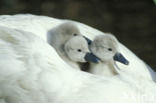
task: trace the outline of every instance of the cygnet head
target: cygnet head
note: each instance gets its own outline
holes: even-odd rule
[[[127,65],[129,64],[128,60],[126,60],[124,56],[120,53],[119,52],[118,41],[114,36],[110,34],[105,34],[107,35],[102,35],[96,36],[91,45],[90,48],[94,55],[96,55],[102,62],[106,62],[114,60]]]
[[[91,53],[90,52],[88,46],[88,44],[86,40],[83,36],[76,36],[74,37],[67,42],[64,46],[64,49],[66,54],[70,60],[74,61],[75,62],[88,62],[86,61],[91,62],[96,62],[94,63],[98,62],[99,59]]]

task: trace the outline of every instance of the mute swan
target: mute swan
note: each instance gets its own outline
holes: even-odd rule
[[[49,31],[53,28],[64,22],[68,21],[70,20],[66,20],[58,19],[54,18],[45,16],[39,16],[28,14],[19,14],[17,15],[4,15],[0,16],[0,25],[3,26],[11,28],[18,28],[18,29],[26,31],[31,32],[40,37],[44,40],[47,41],[48,30]],[[124,70],[124,69],[134,73],[137,75],[139,74],[142,77],[150,79],[148,80],[152,80],[156,81],[156,73],[150,68],[148,68],[147,64],[143,61],[140,59],[126,47],[123,44],[119,43],[119,49],[121,53],[125,56],[125,58],[129,60],[130,64],[127,66],[120,64],[122,63],[117,63],[120,69]],[[82,34],[92,40],[93,40],[95,36],[102,34],[106,34],[98,30],[81,23],[75,21],[71,21],[74,22],[76,24]],[[47,35],[45,35],[46,33]]]
[[[1,73],[0,78],[0,103],[117,103],[155,103],[156,91],[156,83],[148,78],[140,78],[139,75],[135,75],[135,73],[127,71],[126,73],[127,67],[124,71],[118,72],[121,74],[112,78],[107,78],[102,76],[98,76],[87,73],[86,72],[78,71],[74,69],[63,61],[57,53],[54,48],[50,46],[47,42],[42,39],[35,34],[28,32],[20,30],[8,28],[0,26],[0,69]]]
[[[99,64],[91,63],[90,64],[88,71],[88,72],[99,75],[109,76],[113,76],[117,74],[117,71],[115,70],[115,66],[114,62],[117,61],[127,65],[129,64],[128,59],[127,61],[121,53],[119,53],[118,46],[118,41],[113,35],[109,34],[105,35],[99,35],[95,37],[91,45],[90,44],[90,48],[93,54],[97,56],[99,59],[100,57],[101,62],[97,63]]]
[[[47,41],[47,36],[49,32],[51,29],[55,27],[64,22],[68,21],[70,20],[65,20],[53,18],[45,16],[39,16],[28,14],[19,14],[17,15],[4,15],[0,16],[0,25],[3,26],[11,28],[18,28],[18,29],[26,31],[31,32],[40,37],[44,40]],[[146,63],[140,59],[126,47],[123,44],[119,43],[119,49],[122,54],[129,60],[130,64],[127,66],[120,64],[122,63],[117,63],[120,69],[125,70],[125,69],[130,71],[131,72],[135,73],[136,75],[140,74],[139,75],[144,78],[148,78],[150,81],[151,79],[154,80],[156,83],[156,74],[152,69],[148,67]],[[102,34],[106,34],[98,30],[81,23],[75,21],[71,21],[74,22],[76,24],[82,34],[92,40],[93,40],[95,36]],[[47,35],[45,35],[46,33]]]
[[[88,43],[92,42],[81,34],[79,30],[76,25],[72,22],[66,22],[61,24],[49,31],[49,32],[47,36],[48,43],[54,47],[59,55],[69,64],[75,68],[79,69],[80,70],[79,64],[77,63],[81,62],[83,63],[88,61],[91,62],[98,62],[98,59],[95,58],[97,57],[91,54],[88,48]]]

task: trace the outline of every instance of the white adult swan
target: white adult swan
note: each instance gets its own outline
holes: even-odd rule
[[[60,58],[56,52],[47,42],[35,35],[29,32],[21,31],[23,30],[12,29],[4,27],[0,27],[0,88],[0,103],[117,103],[155,103],[156,91],[156,83],[148,78],[139,78],[141,77],[132,72],[121,71],[119,76],[112,78],[105,78],[101,76],[97,76],[73,69],[68,65]]]
[[[91,41],[82,35],[79,30],[77,26],[72,22],[66,22],[64,23],[63,23],[54,28],[50,31],[49,32],[47,36],[48,43],[54,47],[59,55],[63,58],[64,62],[65,61],[74,68],[80,70],[79,63],[83,63],[88,61],[89,62],[94,62],[94,63],[98,62],[98,58],[97,60],[96,57],[90,53],[88,46],[88,42],[89,44]]]
[[[88,70],[88,72],[99,75],[107,76],[110,77],[115,75],[118,74],[116,70],[117,66],[116,68],[115,61],[116,61],[120,62],[126,65],[130,64],[129,63],[120,52],[118,49],[118,41],[113,35],[109,34],[105,35],[100,35],[96,36],[90,46],[90,48],[94,55],[96,55],[99,59],[100,57],[100,59],[99,63],[95,64],[96,63],[90,63]]]
[[[18,28],[18,29],[31,32],[37,35],[42,38],[42,39],[47,41],[47,38],[48,33],[50,30],[63,22],[68,21],[66,20],[62,20],[49,17],[45,16],[38,16],[26,14],[22,14],[24,15],[14,15],[12,16],[8,15],[4,15],[0,16],[0,25],[11,28]],[[120,68],[121,69],[127,69],[131,72],[135,73],[137,76],[138,74],[142,77],[145,77],[149,79],[152,79],[156,81],[156,75],[154,71],[150,68],[140,59],[133,53],[130,50],[120,43],[119,44],[119,49],[121,52],[125,57],[125,58],[129,60],[130,64],[127,66],[123,65],[119,63],[118,65]],[[80,30],[81,33],[87,37],[91,39],[92,39],[97,35],[103,34],[103,33],[95,29],[81,23],[75,22]],[[47,35],[45,35],[46,33]]]

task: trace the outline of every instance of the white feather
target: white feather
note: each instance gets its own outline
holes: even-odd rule
[[[130,66],[128,67],[118,64],[122,69],[119,75],[112,78],[109,78],[98,76],[75,70],[68,65],[60,58],[56,52],[45,40],[45,38],[42,38],[43,35],[38,28],[41,23],[37,24],[37,21],[42,23],[41,29],[45,34],[48,29],[44,29],[44,25],[52,20],[57,26],[57,20],[53,21],[53,19],[45,17],[39,16],[25,15],[18,15],[14,16],[2,16],[5,22],[1,22],[0,24],[6,27],[0,27],[0,60],[1,66],[0,70],[2,75],[0,75],[0,103],[117,103],[155,103],[156,93],[156,83],[152,79],[149,70],[144,63],[125,47],[120,43],[120,48],[125,57],[130,61]],[[85,25],[77,23],[81,31],[87,36],[93,38],[92,34],[98,35],[100,32]],[[25,24],[26,25],[22,27],[28,28],[24,32],[18,20],[20,18],[24,20]],[[14,22],[14,25],[8,23],[10,22]],[[34,25],[33,28],[29,25]],[[33,17],[35,19],[29,19]],[[6,21],[8,17],[8,22]],[[15,28],[17,29],[10,29]]]

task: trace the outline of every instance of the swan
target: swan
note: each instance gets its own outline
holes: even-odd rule
[[[79,70],[80,70],[79,63],[83,63],[88,61],[89,62],[94,62],[94,63],[98,62],[98,59],[95,58],[97,57],[91,54],[88,48],[88,43],[89,43],[92,41],[82,35],[81,34],[79,30],[76,25],[72,22],[66,22],[61,24],[49,31],[48,35],[47,36],[47,40],[50,45],[54,47],[59,55],[70,65]]]
[[[44,40],[35,34],[33,33],[17,29],[5,27],[0,26],[0,71],[0,103],[116,103],[114,102],[121,103],[155,103],[156,91],[156,83],[152,80],[147,79],[149,78],[142,78],[134,73],[127,70],[127,68],[124,70],[120,69],[120,75],[115,76],[111,78],[95,75],[77,70],[67,64],[57,53],[55,49]]]
[[[82,34],[86,37],[87,37],[92,40],[98,35],[105,34],[105,33],[79,22],[69,20],[59,19],[54,18],[45,16],[40,16],[28,14],[18,14],[16,15],[1,15],[0,18],[0,26],[8,27],[10,28],[19,29],[25,31],[27,31],[33,33],[41,38],[46,41],[47,41],[47,36],[50,30],[64,22],[70,21],[75,23],[79,29]],[[119,41],[119,49],[120,53],[124,55],[127,60],[129,60],[130,64],[127,66],[126,64],[126,66],[120,63],[117,63],[117,64],[119,68],[124,70],[124,69],[134,73],[137,75],[139,74],[142,77],[148,78],[150,80],[154,80],[156,83],[156,74],[151,67],[150,69],[145,62],[139,58],[131,51],[121,43]],[[141,75],[140,73],[141,71]]]
[[[125,59],[123,55],[119,52],[118,47],[118,41],[113,35],[109,34],[105,35],[100,35],[96,36],[90,46],[90,48],[93,54],[99,58],[100,58],[101,62],[97,63],[99,64],[91,63],[90,64],[90,65],[88,69],[88,72],[99,75],[107,76],[110,77],[115,75],[118,74],[115,68],[116,68],[115,65],[115,61],[117,61],[126,65],[130,64],[129,63],[128,60]]]

